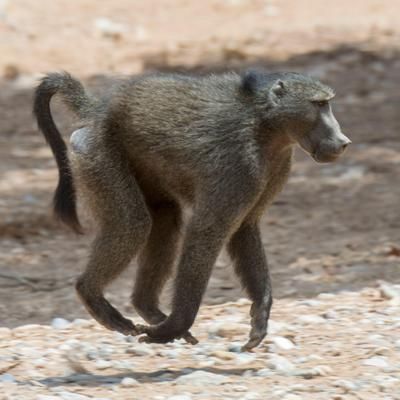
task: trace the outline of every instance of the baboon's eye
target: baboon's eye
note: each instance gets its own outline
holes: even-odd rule
[[[323,100],[319,101],[314,101],[313,103],[319,107],[323,107],[328,105],[328,101],[326,100]]]

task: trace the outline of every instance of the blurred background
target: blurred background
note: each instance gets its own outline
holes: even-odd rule
[[[55,163],[31,115],[33,89],[42,73],[64,69],[81,78],[94,92],[98,93],[111,84],[114,76],[158,70],[206,72],[228,70],[240,70],[249,66],[261,66],[270,71],[287,70],[307,73],[334,87],[337,93],[333,106],[344,132],[354,141],[349,151],[335,164],[319,165],[298,150],[290,181],[262,220],[263,237],[272,272],[275,297],[312,297],[321,292],[352,290],[378,285],[379,281],[400,282],[400,26],[400,0],[336,0],[332,2],[320,0],[212,0],[195,1],[177,0],[116,0],[112,1],[80,0],[0,0],[0,326],[16,326],[29,323],[47,323],[57,315],[69,319],[88,316],[75,295],[73,281],[83,269],[93,232],[79,238],[52,219],[50,205],[57,178]],[[223,253],[215,268],[204,303],[215,304],[245,296],[232,273],[229,259]],[[109,290],[108,298],[127,314],[134,314],[129,299],[134,273],[134,264]],[[70,115],[55,101],[54,110],[59,128],[67,138],[73,130]]]

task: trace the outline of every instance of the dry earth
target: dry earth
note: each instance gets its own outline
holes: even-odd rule
[[[275,297],[283,299],[274,308],[274,320],[291,324],[306,356],[326,357],[322,343],[338,340],[338,347],[345,345],[346,359],[333,364],[333,377],[346,378],[348,369],[355,377],[370,372],[372,384],[348,398],[392,399],[400,389],[378,395],[379,384],[373,380],[375,368],[362,366],[359,360],[366,358],[364,347],[357,342],[358,335],[368,337],[374,329],[399,333],[399,308],[381,319],[381,325],[356,323],[358,317],[370,306],[374,317],[385,314],[386,301],[375,301],[364,294],[379,286],[379,281],[400,283],[400,222],[399,209],[400,187],[400,26],[398,22],[400,2],[396,0],[364,0],[326,2],[315,0],[293,2],[289,0],[272,1],[216,0],[195,1],[98,2],[91,0],[33,2],[25,0],[2,0],[0,4],[0,189],[0,327],[16,327],[27,324],[48,324],[55,317],[72,319],[88,317],[72,291],[74,279],[84,267],[86,254],[92,235],[89,221],[87,237],[76,237],[57,224],[51,217],[49,204],[56,181],[55,163],[37,131],[30,112],[33,87],[38,74],[51,70],[65,69],[82,78],[96,93],[108,86],[114,75],[152,70],[186,70],[203,72],[243,68],[250,65],[263,66],[270,70],[295,70],[316,76],[336,89],[335,110],[344,130],[353,140],[353,146],[337,164],[319,166],[300,151],[287,186],[262,221],[263,238],[271,266]],[[169,357],[168,353],[152,361],[152,357],[131,361],[155,374],[146,379],[132,374],[142,384],[130,390],[144,396],[117,397],[118,390],[127,390],[118,385],[115,393],[102,386],[102,380],[92,379],[84,389],[86,396],[117,398],[152,398],[152,386],[162,368],[203,368],[190,350],[182,350],[184,356]],[[42,328],[27,328],[41,354],[47,336],[56,347],[76,337],[91,345],[101,347],[101,340],[109,340],[108,346],[117,354],[124,351],[125,342],[96,327],[83,327],[78,324],[63,332]],[[329,322],[330,330],[321,332],[319,325],[297,325],[295,316],[303,312],[298,298],[312,298],[323,292],[337,293],[343,290],[354,292],[323,300],[322,308],[352,300],[351,309],[340,315],[340,323]],[[217,264],[205,298],[205,304],[218,304],[244,296],[223,253]],[[248,391],[265,394],[289,388],[300,380],[307,386],[301,398],[336,398],[333,383],[323,383],[318,392],[312,390],[314,382],[291,377],[273,378],[251,378]],[[136,317],[129,301],[134,266],[110,288],[108,298],[127,314]],[[34,386],[29,383],[27,364],[22,363],[12,371],[18,381],[16,399],[35,398]],[[203,309],[202,316],[223,324],[229,307]],[[0,362],[19,348],[6,331],[0,349]],[[56,115],[60,128],[67,136],[72,130],[71,120],[62,107],[56,107]],[[232,385],[247,385],[240,373],[228,375],[230,380],[220,390],[235,391]],[[153,395],[167,396],[188,390],[176,390],[167,379]],[[254,367],[269,367],[267,346],[257,351]],[[392,353],[388,361],[393,368],[398,361],[393,337],[387,344]],[[43,379],[64,373],[63,363],[53,374],[38,366]],[[199,321],[199,333],[203,344],[208,341],[208,330]],[[222,398],[246,398],[239,388],[236,394],[221,394]],[[233,313],[243,320],[242,306],[232,306]],[[204,358],[220,347],[203,347]],[[200,388],[195,398],[214,398],[201,393]],[[57,353],[48,357],[57,364]],[[92,332],[99,336],[92,344]],[[27,333],[23,341],[30,346]],[[237,364],[224,360],[228,367]],[[323,312],[315,307],[315,316]],[[174,379],[187,372],[177,372]]]
[[[281,300],[276,303],[270,324],[268,339],[252,353],[240,353],[240,346],[245,342],[249,327],[248,315],[249,303],[245,298],[239,302],[203,308],[192,332],[201,340],[195,347],[182,343],[163,345],[147,345],[138,343],[136,338],[110,333],[89,320],[77,319],[71,323],[61,319],[54,320],[52,326],[38,325],[25,325],[13,329],[1,328],[0,384],[3,389],[2,399],[71,400],[141,399],[170,400],[212,399],[273,400],[393,400],[400,399],[400,340],[398,334],[400,327],[400,285],[381,284],[379,289],[364,289],[359,292],[346,292],[338,294],[323,293],[311,300]]]

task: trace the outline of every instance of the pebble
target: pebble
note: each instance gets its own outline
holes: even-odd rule
[[[5,373],[0,375],[0,382],[16,382],[16,380],[14,376],[12,374],[8,373]]]
[[[231,352],[223,351],[213,351],[215,352],[211,352],[211,356],[217,357],[218,358],[222,360],[232,360],[236,359],[237,355]]]
[[[143,357],[147,356],[151,357],[155,355],[155,354],[154,350],[144,344],[141,344],[143,345],[139,348],[140,347],[131,347],[127,348],[125,352],[128,354],[131,354],[137,356],[143,356]]]
[[[121,386],[126,387],[131,387],[139,385],[139,383],[136,379],[129,377],[125,377],[120,381]]]
[[[234,323],[227,323],[225,324],[221,324],[211,329],[210,333],[221,337],[230,338],[237,335],[243,335],[247,334],[249,330],[248,326],[244,324]]]
[[[101,370],[109,368],[112,366],[112,362],[107,360],[100,359],[95,362],[95,368]]]
[[[358,385],[351,381],[347,380],[336,380],[338,381],[334,381],[333,384],[334,386],[339,387],[343,389],[347,392],[355,391],[359,389],[359,385]]]
[[[248,353],[239,353],[238,355],[237,353],[235,360],[236,360],[236,364],[243,365],[241,364],[246,364],[252,362],[254,362],[256,358],[256,354]]]
[[[77,318],[72,321],[72,325],[76,327],[81,327],[83,328],[92,327],[94,324],[93,320],[90,320]]]
[[[293,370],[294,369],[294,365],[286,358],[282,356],[276,355],[272,355],[271,353],[270,358],[267,362],[267,366],[271,368],[272,369],[282,372],[289,372]]]
[[[267,368],[263,368],[263,369],[258,370],[255,375],[261,377],[265,377],[273,375],[273,371],[272,373],[271,369]]]
[[[284,400],[302,400],[302,397],[298,395],[290,393],[286,395],[281,399]]]
[[[71,322],[63,318],[54,318],[51,323],[51,326],[55,329],[65,329],[71,326]]]
[[[92,398],[83,395],[71,392],[63,391],[64,392],[60,392],[59,394],[63,400],[89,400]]]
[[[369,366],[373,366],[379,368],[388,368],[389,366],[389,365],[385,357],[375,356],[376,357],[372,357],[363,361],[363,364]]]
[[[294,348],[295,346],[293,342],[292,342],[288,339],[284,337],[278,336],[272,338],[273,343],[279,348],[283,350],[290,350]]]
[[[219,385],[228,382],[229,378],[227,376],[213,373],[204,371],[196,371],[189,374],[181,376],[176,379],[176,383],[179,384],[196,386],[211,385]]]
[[[302,315],[298,317],[298,319],[301,323],[308,324],[322,324],[326,323],[326,320],[320,316],[316,315]]]

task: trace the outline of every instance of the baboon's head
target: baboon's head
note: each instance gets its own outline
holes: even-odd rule
[[[332,89],[316,80],[297,73],[287,73],[265,74],[258,72],[250,71],[243,78],[243,88],[247,94],[252,94],[255,99],[257,108],[265,121],[265,125],[281,132],[297,143],[318,162],[332,162],[341,154],[351,142],[349,138],[341,132],[340,126],[332,112],[329,101],[335,96]]]

